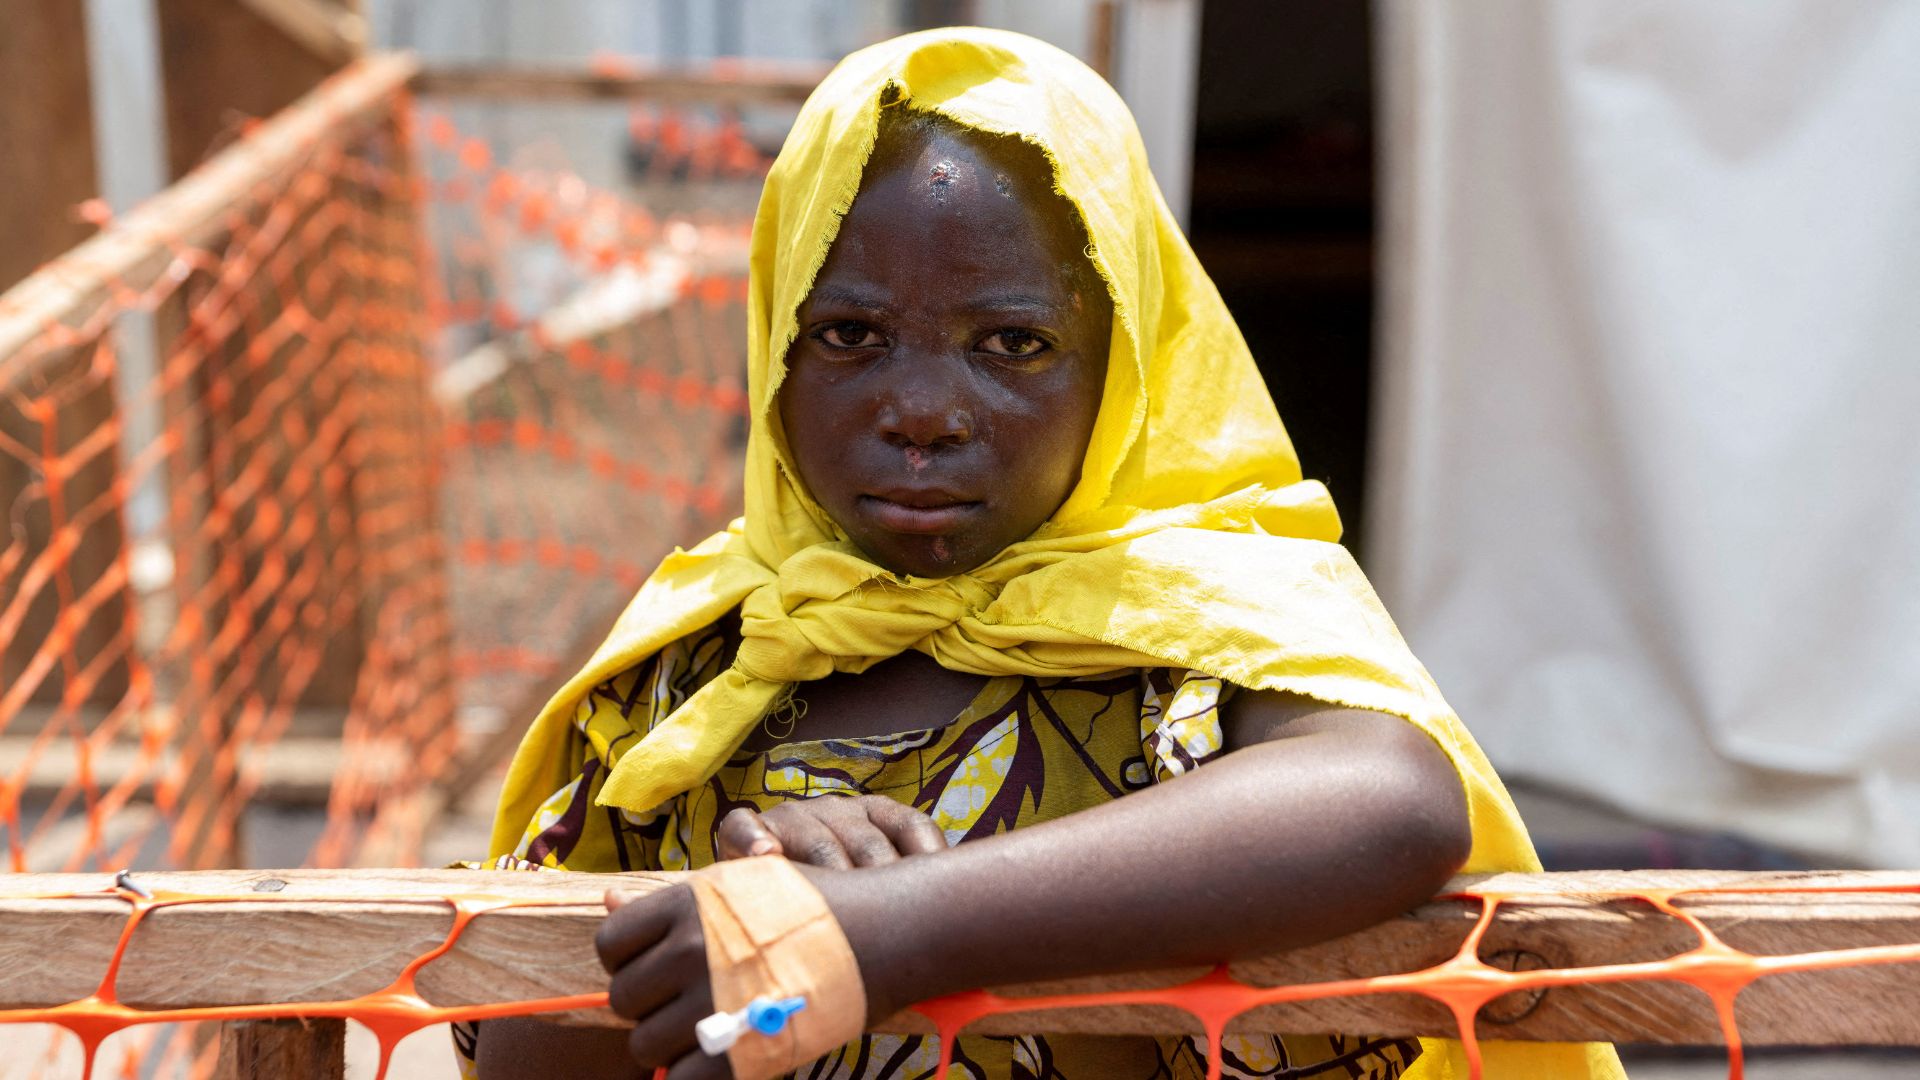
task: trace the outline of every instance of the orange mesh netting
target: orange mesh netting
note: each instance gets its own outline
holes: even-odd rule
[[[946,1076],[954,1036],[968,1024],[996,1013],[1107,1005],[1156,1005],[1181,1009],[1198,1021],[1208,1042],[1209,1080],[1221,1075],[1221,1041],[1229,1020],[1259,1006],[1335,998],[1409,993],[1437,1002],[1450,1013],[1476,1079],[1483,1068],[1476,1018],[1487,1004],[1512,993],[1593,984],[1664,982],[1694,987],[1711,1000],[1728,1053],[1731,1080],[1744,1076],[1744,1058],[1735,1001],[1749,985],[1767,976],[1875,965],[1920,962],[1920,943],[1875,945],[1782,955],[1757,955],[1731,946],[1680,901],[1709,896],[1764,895],[1781,896],[1869,892],[1920,895],[1920,882],[1852,887],[1766,885],[1589,893],[1586,899],[1640,901],[1684,925],[1699,943],[1683,953],[1653,961],[1513,971],[1490,965],[1481,957],[1483,941],[1501,911],[1541,901],[1539,892],[1470,891],[1442,897],[1474,903],[1479,910],[1463,943],[1450,959],[1419,971],[1296,985],[1256,986],[1236,980],[1224,967],[1190,982],[1160,989],[1009,998],[982,991],[955,995],[914,1006],[938,1029],[943,1057],[935,1075]],[[84,1046],[86,1075],[91,1076],[97,1049],[106,1037],[129,1027],[173,1022],[291,1017],[352,1019],[366,1025],[380,1045],[378,1077],[385,1077],[394,1047],[409,1034],[429,1024],[603,1007],[606,993],[462,1006],[437,1006],[423,999],[414,984],[420,970],[451,949],[476,917],[510,908],[578,906],[578,902],[461,895],[425,900],[417,896],[356,898],[367,904],[426,903],[451,905],[454,921],[440,945],[412,959],[390,985],[373,993],[342,1001],[175,1009],[138,1009],[119,1003],[115,985],[125,953],[144,917],[157,908],[196,904],[259,903],[259,895],[216,896],[115,889],[131,906],[101,984],[86,998],[50,1008],[0,1010],[0,1023],[52,1023],[72,1032]],[[78,899],[102,894],[61,894],[40,899]]]
[[[0,547],[0,808],[10,869],[70,869],[138,861],[185,866],[229,865],[244,855],[239,825],[284,735],[317,733],[330,743],[410,740],[429,759],[452,729],[451,638],[438,516],[439,420],[425,391],[426,324],[414,184],[404,146],[403,114],[388,107],[348,117],[303,150],[295,168],[233,191],[204,244],[168,234],[143,237],[164,265],[157,277],[105,279],[102,293],[59,313],[0,359],[0,500],[9,527]],[[124,370],[135,317],[150,316],[160,342],[139,373]],[[85,249],[40,271],[42,280],[84,280],[97,272]],[[5,306],[0,317],[14,324],[36,313]]]
[[[549,122],[457,105],[417,114],[406,91],[407,64],[389,58],[355,65],[283,115],[236,132],[235,145],[153,204],[105,226],[100,239],[47,266],[0,302],[0,846],[12,872],[154,867],[413,865],[422,857],[422,799],[450,781],[466,735],[525,718],[577,643],[598,640],[647,570],[671,545],[713,531],[736,503],[743,416],[745,243],[753,196],[768,163],[733,112],[600,106],[557,126],[614,128],[627,156],[611,182],[590,183],[572,171]],[[489,138],[454,126],[458,111]]]
[[[560,169],[499,165],[486,142],[435,116],[424,125],[422,174],[407,151],[408,115],[394,95],[376,115],[342,118],[287,172],[235,193],[213,242],[152,237],[166,267],[150,282],[108,281],[105,296],[42,327],[0,360],[0,498],[9,524],[0,560],[0,821],[10,869],[83,869],[141,861],[180,866],[242,865],[241,821],[284,739],[342,769],[284,781],[322,788],[333,812],[310,861],[339,865],[380,810],[454,754],[458,705],[502,711],[547,684],[568,642],[598,635],[667,546],[711,530],[735,502],[744,399],[741,356],[746,211],[658,216]],[[766,160],[731,126],[637,113],[632,128],[652,139],[645,175],[759,177]],[[153,370],[127,375],[115,323],[149,313],[164,344]],[[79,277],[85,260],[64,260],[42,274]],[[421,212],[441,228],[428,244]]]

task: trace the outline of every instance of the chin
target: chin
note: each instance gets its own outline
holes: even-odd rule
[[[858,542],[874,561],[895,574],[926,578],[944,578],[968,572],[988,561],[988,557],[977,552],[958,538],[946,536],[897,536],[880,543]]]

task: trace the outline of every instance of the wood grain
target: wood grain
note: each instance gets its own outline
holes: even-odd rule
[[[559,906],[500,910],[477,917],[452,951],[424,968],[418,986],[436,1004],[466,1004],[599,991],[606,983],[590,942],[602,916],[601,896],[614,879],[631,888],[667,887],[675,874],[596,875],[458,871],[232,871],[139,875],[152,888],[260,899],[157,909],[135,936],[119,984],[124,1000],[143,1007],[331,1000],[375,991],[444,937],[452,917],[444,896],[480,894],[556,902]],[[1501,907],[1481,954],[1503,967],[1569,967],[1655,960],[1692,949],[1698,942],[1685,925],[1622,893],[1677,888],[1794,888],[1808,892],[1704,894],[1681,902],[1734,946],[1766,955],[1920,942],[1920,876],[1870,873],[1756,874],[1680,871],[1510,875],[1455,882],[1457,887],[1526,895]],[[55,1004],[87,994],[103,969],[128,906],[113,897],[46,898],[107,887],[102,875],[0,875],[0,1007]],[[1754,1045],[1920,1045],[1920,965],[1896,964],[1767,977],[1749,988],[1738,1001],[1743,1037]],[[1708,1000],[1691,987],[1654,983],[1560,987],[1493,1002],[1477,1022],[1482,1037],[1713,1045],[1721,1041]],[[1235,962],[1231,971],[1250,985],[1278,985],[1410,972],[1443,961],[1455,952],[1476,918],[1477,901],[1437,900],[1399,918],[1330,943]],[[1443,1008],[1423,998],[1397,995],[1295,1003],[1245,1013],[1228,1030],[1448,1035],[1454,1028]],[[984,1032],[1174,1033],[1199,1030],[1191,1017],[1163,1007],[1065,1008],[995,1015],[971,1029]],[[1168,986],[1203,973],[1198,970],[1103,976],[1004,990],[1009,995]],[[929,1030],[923,1018],[904,1014],[882,1026],[887,1030]],[[605,1012],[572,1016],[574,1023],[614,1023]],[[1866,886],[1913,891],[1844,892]]]
[[[343,1080],[345,1073],[345,1020],[330,1019],[298,1020],[299,1019],[226,1022],[220,1029],[220,1049],[214,1080]]]

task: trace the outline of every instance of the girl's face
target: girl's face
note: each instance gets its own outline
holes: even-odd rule
[[[1054,192],[1051,169],[1038,150],[1009,139],[932,128],[883,136],[810,294],[801,304],[778,405],[788,444],[806,489],[869,557],[897,573],[938,578],[971,570],[1044,524],[1075,486],[1103,393],[1111,322],[1111,301],[1083,252],[1088,241],[1069,204]]]

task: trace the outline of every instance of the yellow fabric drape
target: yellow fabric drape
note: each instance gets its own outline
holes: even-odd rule
[[[543,800],[574,778],[563,735],[576,705],[592,687],[738,607],[744,640],[735,664],[612,759],[600,802],[643,812],[705,781],[792,683],[865,668],[912,648],[952,669],[986,675],[1079,676],[1132,667],[1189,667],[1249,688],[1281,690],[1403,717],[1431,735],[1455,763],[1467,793],[1474,837],[1468,871],[1538,869],[1529,839],[1500,780],[1404,643],[1344,547],[1337,515],[1323,486],[1303,479],[1290,442],[1243,339],[1157,191],[1131,114],[1102,78],[1063,51],[1014,33],[952,28],[904,36],[849,55],[808,99],[769,175],[754,225],[748,306],[750,430],[743,519],[691,550],[671,554],[643,587],[591,662],[561,689],[535,721],[511,767],[493,832],[494,855],[512,851]],[[1077,487],[1047,526],[970,573],[937,580],[895,575],[868,561],[804,492],[785,447],[775,404],[797,312],[858,189],[883,107],[931,110],[973,128],[1020,137],[1042,149],[1093,240],[1088,253],[1112,293],[1114,313],[1106,389]],[[1488,1076],[1588,1077],[1588,1048],[1498,1046]],[[1410,1076],[1465,1076],[1456,1046],[1436,1041]],[[1594,1075],[1612,1075],[1611,1051],[1594,1047]]]

